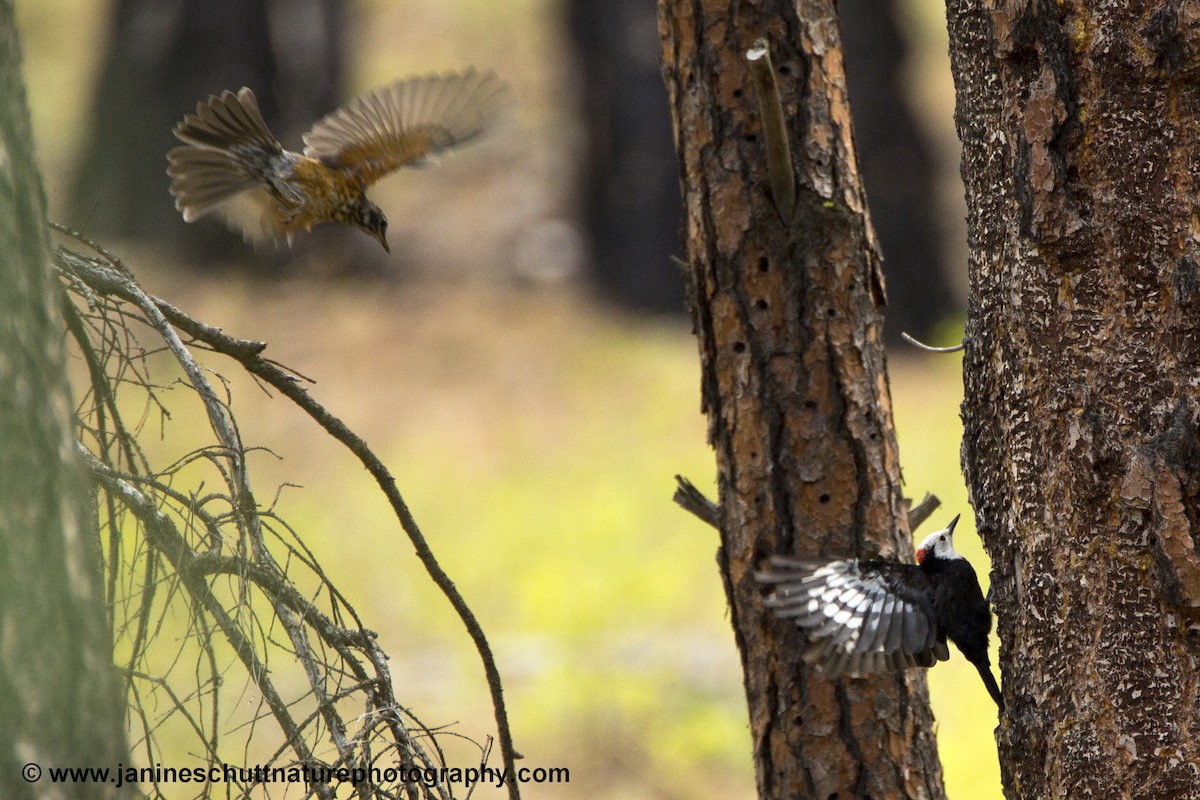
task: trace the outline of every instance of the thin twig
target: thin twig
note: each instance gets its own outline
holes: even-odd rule
[[[945,347],[937,347],[924,344],[913,337],[906,332],[901,332],[901,337],[909,343],[919,348],[928,352],[941,353],[950,353],[964,350],[965,344],[961,342],[957,345]]]
[[[281,369],[256,355],[239,355],[225,348],[226,334],[210,334],[203,340],[216,350],[236,358],[249,371],[271,385],[298,405],[323,428],[356,456],[380,486],[427,572],[454,608],[472,639],[481,658],[492,698],[502,756],[509,778],[509,795],[512,800],[519,800],[520,792],[515,778],[517,754],[513,745],[499,671],[483,629],[449,576],[440,565],[387,468],[362,439],[315,400]]]
[[[276,719],[304,763],[311,763],[312,757],[286,704],[266,677],[269,673],[250,640],[213,594],[209,586],[192,567],[196,557],[170,519],[156,507],[153,501],[102,463],[84,445],[77,445],[77,453],[89,470],[93,478],[108,490],[120,496],[143,524],[148,535],[156,541],[158,551],[171,560],[176,572],[187,585],[192,596],[214,619],[260,691]],[[314,787],[319,797],[333,798],[333,788],[326,783]]]

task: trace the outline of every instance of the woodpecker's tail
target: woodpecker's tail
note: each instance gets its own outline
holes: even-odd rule
[[[991,671],[990,665],[986,661],[975,665],[977,668],[989,693],[996,703],[1001,712],[1005,712],[1005,704],[999,687]]]

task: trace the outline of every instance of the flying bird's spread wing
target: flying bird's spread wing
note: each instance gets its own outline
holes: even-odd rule
[[[463,72],[406,79],[364,94],[316,123],[304,137],[306,155],[320,159],[331,165],[353,171],[368,185],[403,166],[418,164],[427,157],[473,139],[496,124],[514,100],[511,88],[491,71],[481,72],[471,69]]]
[[[860,676],[918,666],[928,667],[949,657],[944,635],[939,638],[935,614],[928,596],[928,580],[918,566],[884,561],[811,561],[775,556],[770,559],[771,570],[756,574],[760,582],[775,585],[766,602],[779,617],[794,619],[798,626],[807,631],[808,645],[802,658],[809,664],[818,664],[828,677]]]

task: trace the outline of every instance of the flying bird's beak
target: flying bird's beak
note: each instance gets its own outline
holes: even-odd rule
[[[382,232],[375,232],[374,234],[377,239],[380,243],[386,252],[390,254],[390,248],[386,239],[386,234]]]

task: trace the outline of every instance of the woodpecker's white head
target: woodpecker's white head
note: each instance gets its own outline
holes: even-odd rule
[[[953,545],[953,531],[961,515],[956,515],[947,528],[932,533],[923,540],[917,549],[915,555],[918,564],[922,564],[926,558],[931,555],[936,558],[947,560],[963,559],[964,557],[956,552]]]

